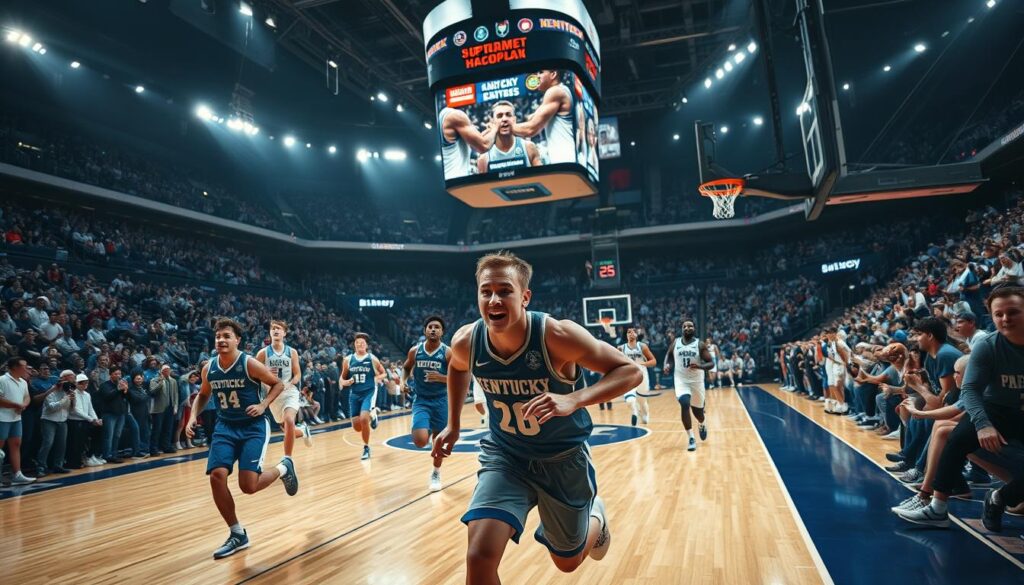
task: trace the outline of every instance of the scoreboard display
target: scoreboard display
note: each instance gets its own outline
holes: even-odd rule
[[[615,240],[600,242],[593,242],[592,247],[592,277],[595,288],[619,288],[621,283],[621,268],[619,260],[618,245]]]

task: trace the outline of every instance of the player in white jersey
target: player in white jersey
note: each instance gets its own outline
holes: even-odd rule
[[[636,427],[639,415],[645,425],[649,423],[649,407],[646,399],[641,395],[650,391],[649,383],[648,368],[656,365],[656,360],[647,345],[639,341],[636,328],[631,327],[627,329],[627,343],[619,347],[626,357],[640,366],[642,370],[643,379],[640,385],[625,394],[624,399],[632,408],[631,424]]]
[[[512,131],[517,137],[532,138],[544,131],[546,138],[547,164],[577,162],[576,134],[574,128],[574,102],[571,90],[561,82],[561,72],[556,70],[543,70],[537,73],[539,83],[537,89],[544,93],[541,104],[524,122],[515,124]]]
[[[493,146],[496,129],[494,124],[489,125],[483,132],[479,131],[464,111],[448,107],[444,107],[438,114],[438,122],[441,133],[441,146],[445,180],[467,176],[471,174],[471,149],[478,153],[484,153]]]
[[[844,414],[848,412],[849,408],[845,401],[845,388],[846,364],[851,353],[849,347],[839,336],[837,328],[833,327],[826,330],[825,335],[827,346],[824,358],[827,383],[825,406],[825,412],[832,414]]]
[[[513,126],[517,120],[514,103],[503,100],[495,103],[491,109],[491,124],[497,127],[497,132],[492,147],[478,158],[477,165],[480,174],[511,169],[538,166],[542,163],[539,150],[535,144],[513,134]]]
[[[721,380],[719,364],[722,358],[719,348],[713,341],[711,337],[707,337],[705,343],[705,345],[708,349],[712,358],[713,366],[708,372],[709,387],[721,387]]]
[[[301,396],[297,386],[301,383],[301,373],[297,351],[284,343],[287,332],[287,324],[280,320],[271,320],[270,331],[271,344],[260,350],[256,355],[256,359],[268,367],[284,384],[284,389],[276,399],[271,403],[269,408],[275,421],[282,427],[284,435],[284,457],[291,459],[295,439],[302,437],[307,447],[312,445],[311,432],[306,424],[296,425],[296,415],[301,406]],[[263,391],[267,393],[268,389],[264,384]]]
[[[674,381],[675,393],[681,407],[681,418],[688,435],[688,451],[696,451],[696,443],[692,429],[691,412],[698,419],[700,439],[706,441],[707,433],[704,412],[705,397],[704,372],[714,367],[711,355],[704,343],[696,337],[696,330],[693,320],[684,319],[682,325],[682,337],[676,339],[674,344],[670,346],[665,358],[664,372],[666,376],[674,367]]]

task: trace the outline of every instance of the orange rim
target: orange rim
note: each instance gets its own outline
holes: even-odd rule
[[[745,180],[741,178],[725,178],[710,181],[703,183],[698,188],[701,195],[707,197],[713,197],[736,196],[741,194],[745,185]]]

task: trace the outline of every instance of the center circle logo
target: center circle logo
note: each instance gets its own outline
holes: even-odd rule
[[[475,29],[474,33],[474,37],[477,42],[482,42],[486,41],[489,36],[489,32],[487,26],[480,26]]]
[[[606,425],[594,425],[588,444],[592,447],[599,447],[626,442],[642,438],[648,435],[650,431],[646,428],[621,425]],[[453,453],[480,453],[479,443],[481,439],[490,434],[489,428],[471,428],[469,429],[462,429],[459,440],[453,449]],[[404,434],[389,438],[384,442],[389,447],[402,450],[429,453],[431,449],[431,443],[423,448],[417,448],[413,442],[411,434]]]

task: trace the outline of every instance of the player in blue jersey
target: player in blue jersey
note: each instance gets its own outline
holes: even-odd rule
[[[256,359],[268,367],[284,383],[285,388],[276,400],[270,404],[270,411],[276,422],[282,427],[284,435],[283,441],[285,457],[291,459],[295,438],[303,438],[306,446],[312,446],[311,433],[307,425],[296,425],[296,416],[301,406],[301,398],[298,388],[302,379],[298,351],[284,343],[287,332],[287,323],[281,320],[271,320],[269,330],[271,344],[261,349],[256,355]],[[268,389],[265,385],[264,390]]]
[[[353,429],[361,434],[364,444],[361,459],[366,460],[370,458],[370,450],[369,443],[371,426],[375,428],[377,420],[370,421],[376,400],[377,387],[388,376],[378,358],[368,352],[369,336],[364,333],[356,333],[354,343],[354,353],[343,360],[339,385],[345,387],[350,387],[349,410],[352,419]]]
[[[561,571],[572,572],[589,556],[600,561],[610,546],[610,533],[602,499],[597,496],[596,476],[587,442],[593,426],[586,406],[609,401],[639,384],[642,378],[639,368],[613,346],[599,341],[578,324],[527,310],[532,294],[529,288],[532,266],[507,251],[482,257],[477,263],[478,307],[483,318],[459,329],[453,339],[448,374],[449,423],[435,440],[433,456],[448,457],[459,438],[462,411],[472,375],[487,395],[490,434],[481,440],[481,469],[469,509],[461,520],[468,525],[467,582],[474,585],[499,583],[498,568],[509,539],[518,542],[531,508],[538,507],[542,523],[533,536],[548,548],[552,561]],[[604,375],[598,383],[585,389],[573,391],[580,365]]]
[[[211,396],[217,401],[218,418],[209,449],[207,469],[216,506],[230,529],[229,539],[213,553],[215,559],[224,558],[249,547],[248,535],[236,517],[234,501],[226,480],[237,460],[239,469],[238,485],[245,494],[252,494],[262,490],[281,478],[289,495],[296,495],[298,482],[291,459],[284,459],[276,466],[263,471],[262,465],[270,435],[269,421],[265,416],[266,409],[283,391],[284,385],[278,377],[260,362],[238,349],[242,334],[242,327],[233,320],[221,318],[215,324],[215,344],[217,355],[202,368],[200,389],[186,427],[186,435],[191,439],[194,435],[197,414],[203,411]],[[270,387],[269,393],[260,401],[261,383]]]
[[[408,381],[411,376],[415,391],[412,410],[412,436],[414,444],[421,449],[430,443],[431,439],[447,426],[448,407],[447,396],[447,374],[450,357],[450,348],[441,341],[444,333],[444,322],[440,316],[430,316],[425,320],[424,333],[426,340],[410,348],[402,370],[401,387],[408,388]],[[442,488],[440,470],[443,458],[435,457],[429,485],[431,491],[437,492]]]

